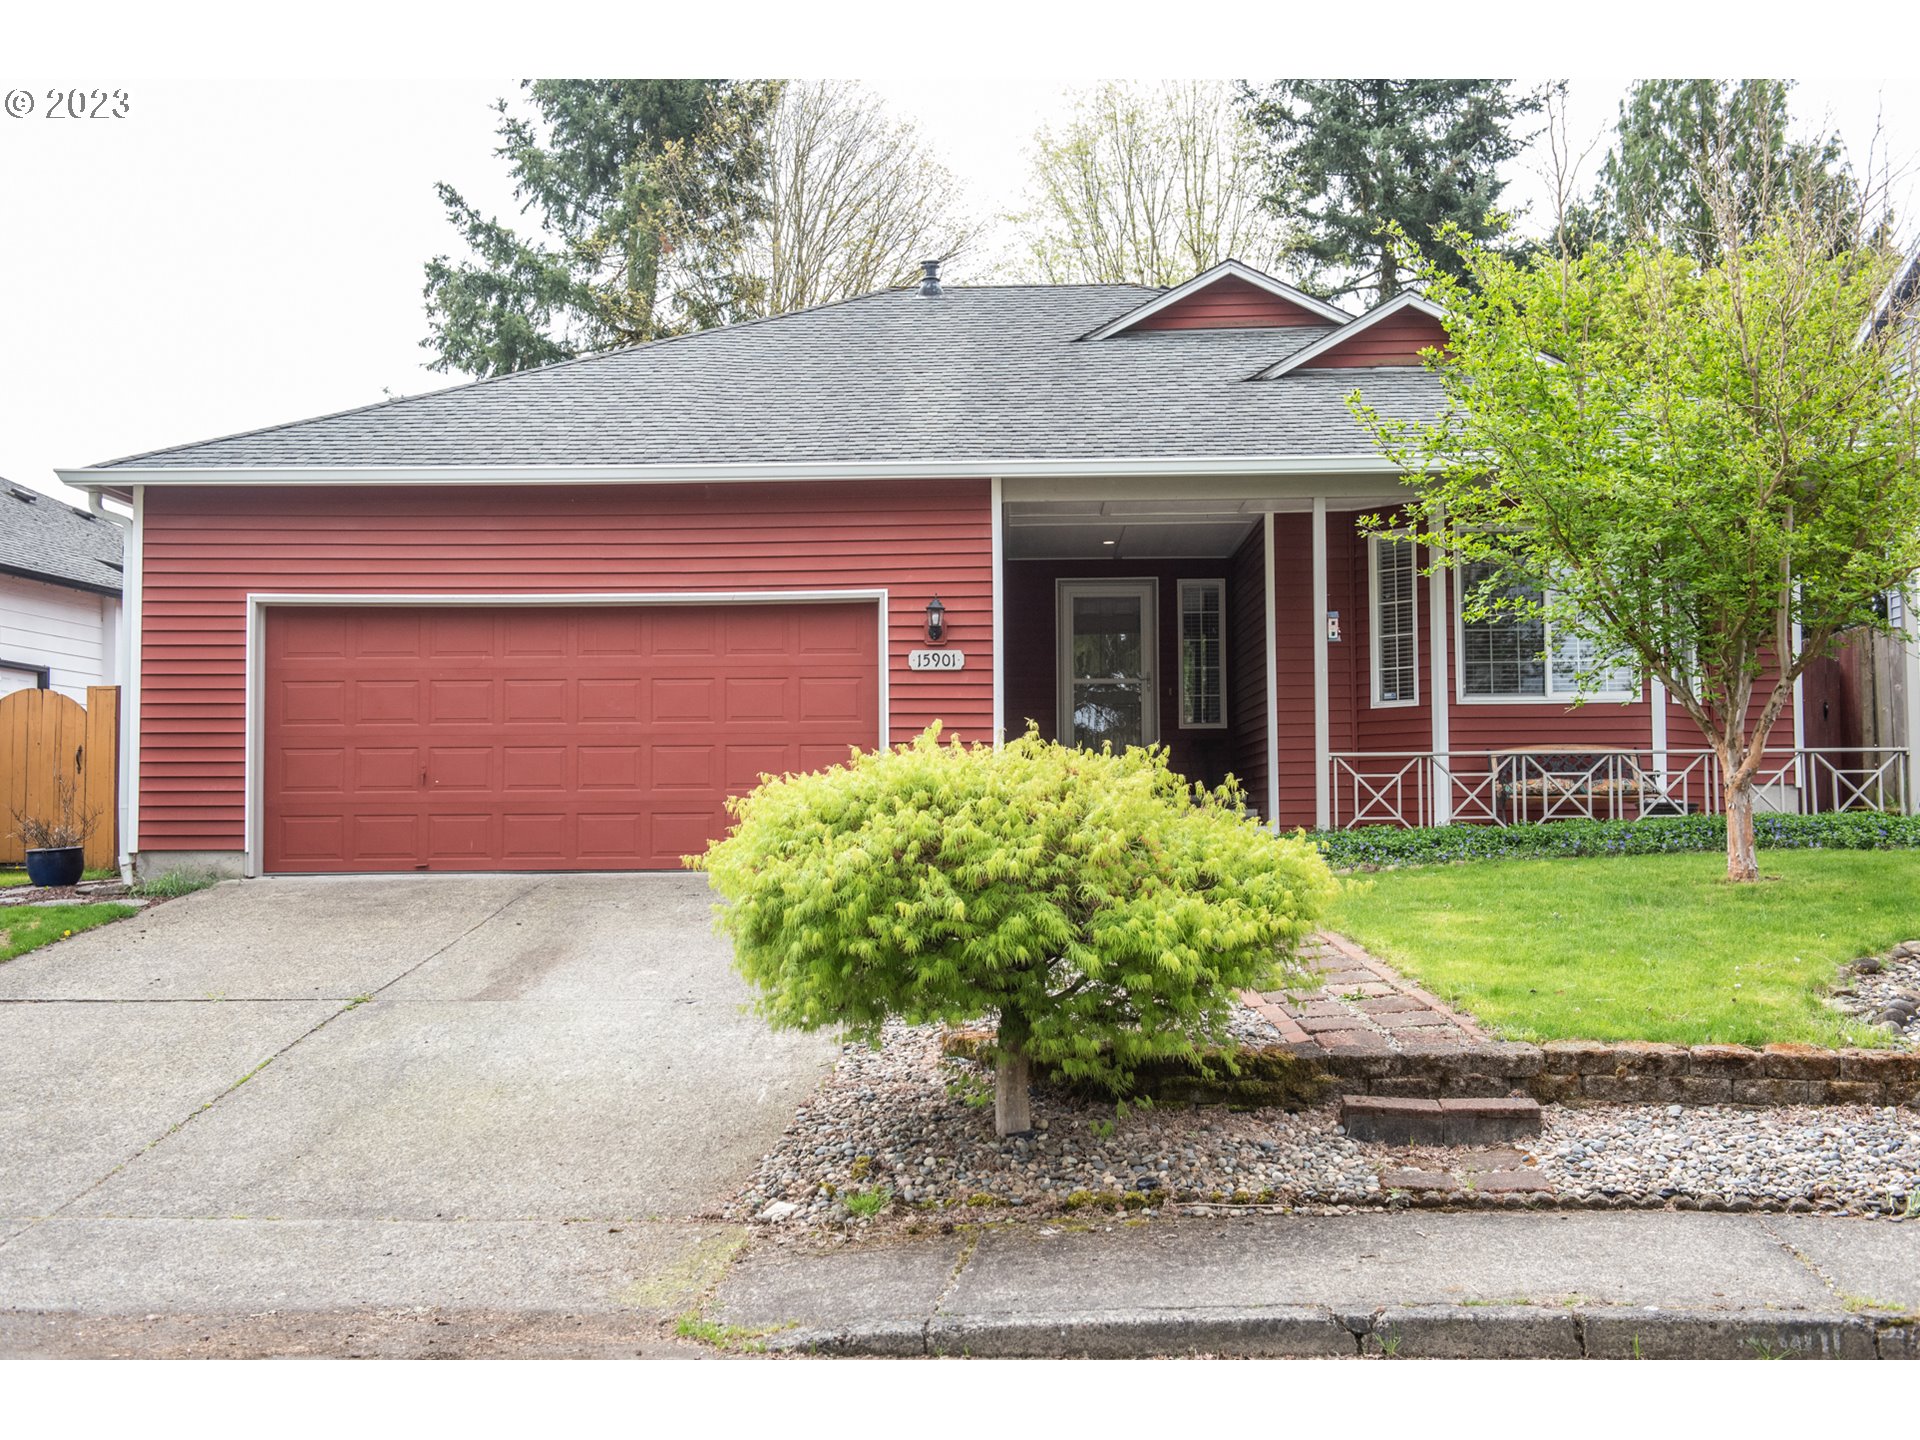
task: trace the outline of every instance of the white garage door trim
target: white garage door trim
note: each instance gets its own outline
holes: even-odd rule
[[[883,588],[813,589],[699,592],[637,592],[465,594],[355,593],[248,593],[247,598],[245,685],[244,833],[247,877],[261,875],[264,822],[262,797],[265,675],[265,615],[268,607],[317,606],[335,607],[674,606],[812,604],[875,602],[879,632],[878,738],[882,749],[890,743],[889,692],[888,591]]]

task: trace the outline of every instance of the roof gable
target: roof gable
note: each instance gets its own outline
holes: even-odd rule
[[[1299,370],[1377,367],[1419,367],[1423,349],[1447,347],[1449,340],[1443,308],[1411,292],[1405,292],[1263,371],[1253,378],[1272,379]]]
[[[1172,288],[1092,332],[1087,339],[1104,339],[1133,330],[1276,328],[1346,324],[1351,318],[1347,313],[1230,258],[1177,287]]]

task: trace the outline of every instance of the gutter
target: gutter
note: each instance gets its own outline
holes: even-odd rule
[[[129,495],[133,486],[218,486],[330,484],[417,485],[708,483],[877,479],[901,480],[1000,477],[1132,477],[1326,475],[1398,476],[1401,470],[1377,455],[1295,456],[1193,456],[1045,459],[976,459],[928,461],[818,461],[770,463],[585,465],[380,465],[180,467],[82,467],[55,471],[64,483],[89,491]]]

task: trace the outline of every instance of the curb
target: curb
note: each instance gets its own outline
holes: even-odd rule
[[[1343,1313],[1317,1306],[1235,1308],[1227,1307],[934,1317],[928,1321],[890,1320],[836,1329],[791,1329],[767,1338],[768,1351],[825,1356],[1013,1358],[1142,1358],[1196,1353],[1257,1358],[1640,1359],[1920,1359],[1920,1326],[1848,1314],[1799,1311],[1698,1311],[1619,1307],[1426,1305]]]

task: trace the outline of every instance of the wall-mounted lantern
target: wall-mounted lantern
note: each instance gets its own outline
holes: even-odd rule
[[[925,611],[925,631],[927,640],[931,643],[940,643],[945,637],[945,608],[937,594],[928,602]]]

